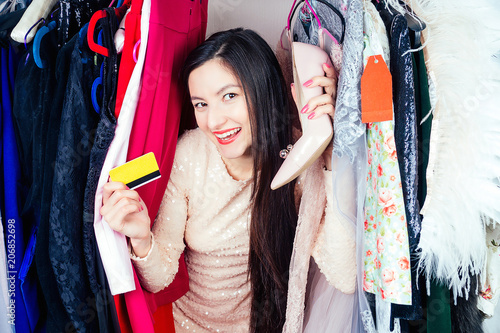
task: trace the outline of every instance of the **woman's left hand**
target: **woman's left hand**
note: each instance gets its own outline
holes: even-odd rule
[[[320,86],[323,87],[324,94],[310,99],[300,112],[308,115],[308,119],[315,119],[324,114],[328,114],[333,122],[335,110],[335,103],[337,95],[337,82],[338,80],[336,71],[330,64],[323,64],[323,69],[325,73],[325,76],[317,76],[304,83],[304,89]],[[333,139],[323,154],[325,165],[328,170],[331,170],[331,160],[333,145]],[[296,101],[296,92],[292,83],[292,95]]]
[[[322,87],[325,93],[319,96],[314,97],[310,99],[300,112],[308,115],[308,119],[315,119],[324,114],[328,114],[333,121],[335,110],[335,104],[337,92],[337,75],[335,69],[328,63],[323,64],[323,69],[325,73],[325,76],[317,76],[304,83],[302,89],[305,89],[320,86]],[[292,93],[295,99],[295,92],[292,88]]]

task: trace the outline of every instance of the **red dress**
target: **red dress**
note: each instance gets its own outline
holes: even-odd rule
[[[206,33],[208,0],[152,0],[148,44],[142,79],[142,88],[130,138],[127,160],[131,160],[149,152],[154,152],[160,168],[161,178],[137,189],[148,208],[151,220],[154,221],[167,185],[175,153],[179,128],[184,90],[179,80],[180,70],[189,52],[203,41]],[[189,288],[188,275],[183,255],[179,262],[179,270],[173,282],[161,292],[154,295],[142,290],[136,277],[137,290],[115,297],[122,332],[174,332],[171,303],[182,296]],[[153,329],[153,322],[148,315],[155,312]],[[126,33],[129,26],[126,22]]]

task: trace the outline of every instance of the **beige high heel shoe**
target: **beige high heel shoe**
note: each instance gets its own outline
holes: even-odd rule
[[[296,102],[299,113],[302,130],[302,136],[295,144],[275,176],[271,184],[271,189],[274,190],[290,182],[297,177],[319,157],[324,151],[332,139],[333,133],[333,129],[330,117],[326,114],[311,120],[307,119],[307,115],[299,112],[309,101],[312,98],[323,94],[323,87],[318,87],[306,88],[302,84],[316,76],[321,76],[325,74],[322,67],[325,62],[331,65],[330,58],[326,52],[318,46],[293,41],[292,46],[293,71],[295,88],[297,86],[297,98]]]

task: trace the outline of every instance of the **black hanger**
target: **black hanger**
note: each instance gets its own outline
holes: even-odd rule
[[[317,1],[324,4],[330,8],[340,19],[342,24],[342,30],[340,39],[339,44],[342,44],[344,39],[345,33],[345,20],[341,12],[331,4],[328,2],[324,0],[315,0]],[[291,21],[296,11],[301,3],[305,1],[306,0],[300,0],[296,5],[292,12],[292,14],[290,17],[290,21],[288,22],[288,26],[292,25],[291,24]]]
[[[426,28],[426,24],[421,20],[420,20],[409,6],[404,3],[400,1],[401,5],[405,8],[406,12],[404,16],[406,20],[412,36],[412,48],[416,49],[421,46],[421,32]]]
[[[405,10],[404,18],[406,19],[410,34],[411,38],[411,44],[413,49],[419,48],[421,45],[421,32],[426,28],[426,24],[418,18],[411,8],[403,2],[399,1],[401,5]],[[386,5],[385,1],[381,0],[372,0],[372,3],[375,5],[381,16],[387,16],[392,17],[395,13],[400,14],[392,6]],[[388,32],[390,32],[390,27],[386,27]]]

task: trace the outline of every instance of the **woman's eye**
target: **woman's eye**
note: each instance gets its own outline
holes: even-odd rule
[[[223,98],[225,101],[230,100],[237,96],[237,94],[233,93],[228,93],[224,95]]]
[[[194,108],[201,108],[207,105],[207,104],[203,102],[199,102],[195,104],[194,103]]]

